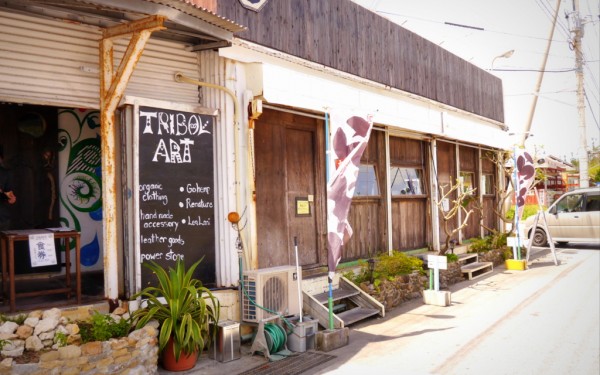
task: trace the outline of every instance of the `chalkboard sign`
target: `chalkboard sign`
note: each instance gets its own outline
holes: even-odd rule
[[[141,264],[141,288],[151,285],[156,285],[156,278],[143,264],[151,260],[155,261],[166,269],[174,267],[178,259],[183,259],[187,268],[202,257],[203,259],[194,276],[207,285],[215,284],[215,239],[214,214],[213,117],[189,112],[140,106],[138,114],[138,139],[139,145],[138,166],[139,170],[138,199],[139,251]]]

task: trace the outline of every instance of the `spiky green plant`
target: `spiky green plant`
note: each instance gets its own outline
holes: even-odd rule
[[[163,350],[172,336],[175,359],[179,360],[181,353],[191,354],[197,351],[201,352],[204,348],[209,346],[215,336],[220,307],[219,302],[209,290],[203,286],[200,280],[192,278],[194,272],[202,259],[195,263],[186,271],[183,261],[179,260],[174,268],[169,267],[168,272],[153,261],[143,264],[155,274],[158,280],[158,287],[150,286],[136,294],[134,298],[142,297],[144,307],[133,313],[134,319],[138,319],[136,325],[138,329],[146,325],[150,320],[155,319],[160,323],[159,340],[159,350]],[[164,298],[165,302],[161,302],[160,297]]]

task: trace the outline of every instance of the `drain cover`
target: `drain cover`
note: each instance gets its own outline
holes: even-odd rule
[[[314,352],[307,352],[294,356],[290,356],[285,359],[260,365],[254,368],[241,373],[238,375],[299,375],[312,368],[335,358],[335,356]]]

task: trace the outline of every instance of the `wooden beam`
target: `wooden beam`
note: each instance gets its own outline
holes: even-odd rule
[[[115,128],[115,112],[138,62],[153,31],[164,30],[165,16],[152,16],[147,18],[105,29],[99,47],[100,69],[100,95],[102,182],[102,194],[104,223],[103,228],[104,269],[105,295],[112,309],[118,305],[119,287],[118,257],[117,202],[117,146],[117,132]],[[128,47],[116,71],[114,71],[114,52],[113,39],[131,35]]]
[[[164,26],[165,16],[155,15],[146,18],[130,22],[126,24],[122,24],[108,28],[103,30],[103,39],[110,39],[124,37],[136,32],[145,31],[152,32],[167,29]]]

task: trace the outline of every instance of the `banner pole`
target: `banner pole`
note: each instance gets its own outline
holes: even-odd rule
[[[332,279],[328,278],[329,283],[328,288],[329,286],[328,295],[328,301],[329,325],[329,329],[332,330],[334,329],[333,308],[333,298]]]

